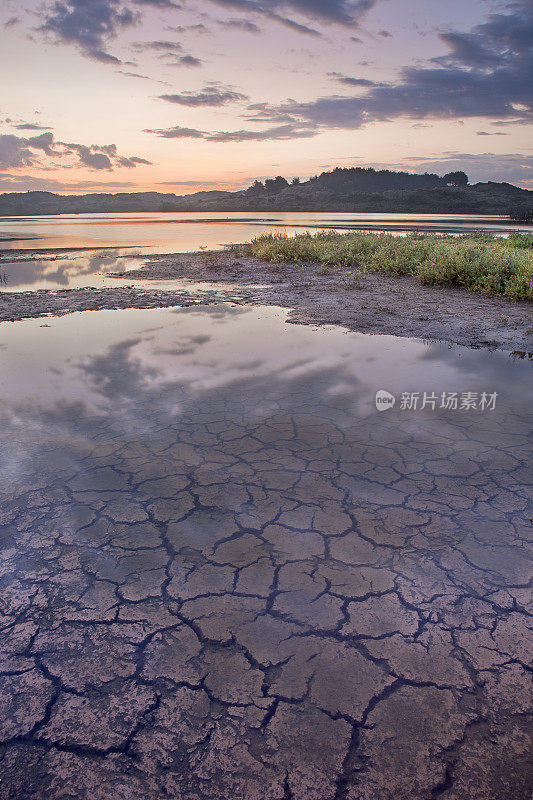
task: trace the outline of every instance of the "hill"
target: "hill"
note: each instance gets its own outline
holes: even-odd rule
[[[70,213],[190,211],[261,211],[368,212],[514,214],[519,218],[530,213],[533,206],[533,192],[505,183],[488,182],[470,185],[465,172],[455,172],[440,176],[431,173],[417,174],[367,168],[338,168],[301,183],[296,177],[291,183],[281,176],[261,182],[257,181],[248,189],[235,192],[210,191],[181,196],[170,193],[148,192],[110,194],[62,195],[40,191],[0,194],[0,216]]]

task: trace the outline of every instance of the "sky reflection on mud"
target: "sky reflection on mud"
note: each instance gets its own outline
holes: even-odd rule
[[[3,615],[0,738],[5,745],[0,798],[42,796],[57,800],[65,795],[110,797],[118,784],[125,795],[153,800],[163,797],[321,800],[405,797],[421,800],[439,794],[452,750],[455,797],[527,798],[528,617],[530,458],[531,365],[503,354],[287,323],[285,310],[224,304],[198,308],[88,312],[0,325],[0,493],[3,527],[0,542],[0,607]],[[497,392],[495,411],[401,410],[376,411],[374,397],[378,388],[394,392]]]

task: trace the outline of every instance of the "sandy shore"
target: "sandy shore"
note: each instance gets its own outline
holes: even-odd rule
[[[522,354],[533,351],[533,316],[531,304],[457,290],[422,286],[411,277],[392,277],[380,274],[368,274],[358,278],[341,272],[321,276],[319,265],[275,265],[251,258],[237,257],[228,252],[150,256],[140,270],[114,275],[123,282],[126,274],[130,286],[113,289],[83,289],[10,293],[0,293],[0,321],[70,313],[76,311],[123,308],[145,308],[189,305],[193,303],[213,303],[228,300],[253,304],[277,305],[288,309],[290,322],[317,325],[334,324],[362,332],[414,337],[431,340],[442,340],[477,348],[494,348],[516,351]],[[189,281],[208,283],[213,291],[200,291]],[[176,290],[168,290],[168,280],[176,280]],[[158,289],[158,280],[165,280],[165,292]],[[142,289],[137,286],[139,280],[144,282]],[[145,284],[153,281],[153,289]]]

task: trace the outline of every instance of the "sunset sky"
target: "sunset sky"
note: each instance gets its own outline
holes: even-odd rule
[[[243,188],[256,179],[276,175],[308,177],[337,166],[384,166],[422,172],[464,169],[472,180],[503,180],[533,189],[532,122],[533,114],[533,2],[491,2],[484,0],[200,0],[0,0],[0,25],[3,90],[0,102],[0,191],[46,190],[64,192],[151,190],[184,194],[199,190]]]

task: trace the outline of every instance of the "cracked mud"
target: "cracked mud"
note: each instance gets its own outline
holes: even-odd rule
[[[103,311],[2,326],[1,535],[0,798],[122,800],[431,800],[526,800],[531,793],[530,619],[528,543],[532,532],[528,366],[506,355],[285,324],[282,310],[218,306],[167,311]],[[375,390],[498,391],[495,412],[374,410]]]

